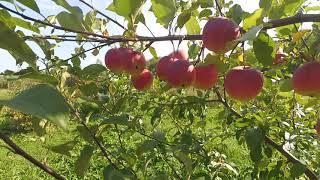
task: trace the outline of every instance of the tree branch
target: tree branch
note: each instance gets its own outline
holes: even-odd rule
[[[178,41],[187,40],[202,40],[202,35],[172,35],[156,37],[137,36],[134,38],[125,38],[121,36],[109,36],[109,37],[102,35],[94,33],[82,31],[66,28],[32,18],[20,13],[5,6],[0,3],[0,7],[7,10],[8,11],[20,16],[25,19],[39,23],[45,25],[61,30],[63,30],[69,32],[77,33],[90,36],[99,37],[106,41],[111,40],[117,42],[143,41],[169,41],[180,40]],[[297,15],[285,18],[274,20],[264,23],[265,25],[263,29],[263,30],[272,29],[278,27],[294,24],[298,23],[309,22],[320,22],[320,14],[299,14]]]
[[[35,22],[51,27],[55,28],[56,29],[62,30],[70,32],[82,34],[90,36],[105,38],[108,38],[105,36],[101,35],[89,32],[88,32],[77,30],[66,28],[60,26],[54,25],[50,23],[36,19],[33,18],[25,15],[21,13],[11,9],[5,6],[1,3],[0,2],[0,7],[10,12],[22,17],[22,18]]]
[[[220,6],[218,2],[218,0],[215,0],[216,7],[220,15],[220,16],[224,17],[226,15],[224,15]]]
[[[271,29],[283,26],[299,23],[308,22],[320,22],[320,14],[297,14],[297,15],[275,20],[272,20],[266,23],[266,26],[264,26],[263,30]]]
[[[271,139],[266,135],[265,134],[264,140],[265,138],[265,143],[269,144],[284,156],[292,163],[297,163],[305,166],[304,163],[303,163],[289,152],[284,149],[283,148],[282,146],[277,144],[276,142]],[[222,97],[219,91],[217,90],[216,89],[216,94],[220,100],[223,105],[230,110],[232,114],[239,118],[242,118],[243,116],[234,110]],[[319,177],[310,169],[307,166],[305,172],[305,174],[309,179],[314,180],[318,180]]]
[[[78,0],[89,7],[94,10],[98,12],[97,13],[101,15],[107,19],[114,23],[120,27],[125,30],[127,30],[125,27],[115,20],[111,18],[105,14],[98,10],[94,8],[94,7],[83,0]]]
[[[56,172],[56,171],[45,165],[40,162],[27,153],[17,145],[6,135],[0,132],[0,137],[6,144],[12,148],[12,152],[13,152],[21,156],[33,164],[41,169],[55,178],[59,180],[65,180],[65,178],[61,175]]]

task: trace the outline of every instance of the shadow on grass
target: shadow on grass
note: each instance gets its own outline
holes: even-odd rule
[[[5,135],[11,136],[19,134],[28,133],[32,131],[32,127],[29,127],[31,126],[26,124],[30,123],[26,121],[28,120],[22,119],[15,119],[8,117],[0,117],[0,130],[1,132],[7,134]]]

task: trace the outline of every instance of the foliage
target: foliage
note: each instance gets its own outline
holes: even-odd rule
[[[55,153],[56,161],[63,161],[62,165],[57,170],[68,179],[73,178],[136,179],[237,179],[282,179],[305,178],[308,170],[320,175],[320,142],[314,127],[319,117],[319,97],[310,97],[298,95],[293,91],[290,80],[295,69],[302,64],[313,59],[319,59],[320,34],[319,23],[313,22],[311,31],[302,30],[299,23],[277,26],[262,20],[269,19],[274,20],[290,16],[298,16],[305,12],[317,8],[302,0],[260,0],[260,8],[251,13],[244,11],[240,5],[226,2],[222,0],[196,0],[190,1],[158,0],[143,1],[115,0],[105,9],[124,18],[127,23],[125,27],[99,11],[93,9],[87,12],[79,7],[70,5],[64,0],[52,0],[57,5],[63,7],[63,11],[39,21],[19,13],[27,8],[39,14],[41,10],[35,0],[0,0],[0,48],[8,51],[16,60],[16,64],[26,63],[30,66],[17,72],[7,71],[1,74],[0,105],[22,113],[18,115],[31,118],[29,126],[41,137],[46,137],[42,146]],[[146,37],[140,35],[137,27],[142,24],[147,25],[146,13],[142,10],[148,2],[152,5],[148,11],[156,17],[158,23],[170,31],[171,35],[185,29],[188,35],[200,35],[203,22],[214,16],[224,15],[243,26],[242,36],[231,53],[220,55],[208,51],[204,57],[201,39],[191,39],[188,43],[188,54],[193,63],[212,63],[217,65],[220,74],[217,86],[207,91],[202,91],[191,88],[183,89],[172,89],[157,78],[149,91],[137,91],[132,87],[128,76],[112,73],[100,64],[93,64],[84,68],[80,65],[90,50],[97,56],[102,46],[122,46],[131,47],[138,51],[149,50],[154,58],[158,57],[156,48],[151,46],[153,42],[159,41],[159,37]],[[254,100],[247,102],[240,102],[228,98],[223,89],[223,77],[228,70],[239,65],[249,65],[261,70],[265,76],[263,92]],[[74,41],[75,52],[70,59],[61,59],[55,55],[54,51],[63,41]],[[67,138],[62,142],[51,144],[58,130],[49,131],[53,127],[63,127],[66,134],[75,138]],[[13,93],[8,84],[22,81],[32,81],[37,82],[27,87]],[[281,64],[273,65],[276,51],[282,49],[288,55]],[[124,29],[120,34],[109,34],[107,28],[111,24]],[[42,49],[43,58],[29,46],[29,42],[33,42]],[[149,61],[148,68],[154,72],[155,59]],[[86,50],[82,42],[92,44],[93,48]],[[172,36],[168,36],[168,47],[171,40],[184,40]],[[65,35],[55,33],[56,29],[65,30]],[[45,69],[40,69],[36,62],[43,62]],[[32,31],[32,36],[25,36],[25,30]],[[274,33],[266,32],[270,28],[275,29]],[[288,159],[288,155],[299,161]],[[0,132],[9,133],[0,128]]]

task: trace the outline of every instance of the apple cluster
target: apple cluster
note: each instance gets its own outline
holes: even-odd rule
[[[192,87],[203,90],[208,90],[216,85],[218,78],[218,71],[215,64],[205,64],[194,66],[189,60],[187,52],[179,50],[159,59],[156,65],[156,74],[159,79],[166,82],[171,88],[181,88]],[[144,55],[129,48],[113,48],[108,51],[105,57],[105,63],[108,69],[116,73],[123,73],[130,74],[133,86],[138,90],[147,90],[152,86],[153,80],[153,75],[146,67],[146,61]],[[261,91],[263,87],[263,76],[260,71],[249,66],[245,65],[232,68],[227,73],[224,82],[224,87],[228,95],[234,99],[241,101],[248,101],[255,98]],[[234,46],[235,42],[240,36],[240,27],[230,19],[223,17],[215,17],[208,20],[204,27],[202,36],[203,46],[214,53],[222,54],[228,51]],[[297,94],[312,96],[320,95],[320,61],[315,61],[306,64],[298,68],[295,72],[292,79],[293,88]],[[274,61],[274,65],[281,64],[286,55],[282,53],[277,53]]]
[[[182,50],[179,50],[161,58],[156,65],[156,71],[157,77],[161,80],[166,81],[170,87],[179,88],[183,88],[193,86],[196,88],[205,90],[209,89],[215,85],[218,79],[218,73],[215,65],[211,64],[207,65],[197,66],[196,67],[189,62],[188,56],[186,52]]]
[[[143,54],[139,52],[134,51],[132,48],[126,48],[120,47],[122,48],[115,48],[111,49],[106,53],[105,58],[105,64],[107,68],[111,71],[115,73],[123,73],[131,75],[131,80],[134,87],[138,90],[145,90],[150,88],[153,82],[153,74],[147,69],[146,68],[146,60]]]

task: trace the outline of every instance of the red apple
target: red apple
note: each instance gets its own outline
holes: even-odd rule
[[[132,76],[131,79],[133,85],[136,89],[141,91],[145,90],[150,89],[151,85],[152,87],[153,80],[153,76],[151,72],[147,69],[145,69],[138,75]]]
[[[194,67],[189,61],[183,60],[178,59],[171,63],[168,68],[167,77],[168,84],[173,87],[187,87],[192,85],[195,79],[195,74]]]
[[[294,89],[296,93],[303,95],[310,96],[316,96],[320,95],[320,62],[318,61],[314,61],[305,64],[301,66],[294,72],[292,80],[293,88]]]
[[[126,59],[125,72],[129,73],[131,75],[137,75],[139,74],[145,69],[146,65],[146,60],[143,54],[139,52],[131,51],[131,53],[129,53],[129,56],[127,60]]]
[[[164,80],[166,81],[167,79],[167,75],[169,66],[173,61],[174,63],[174,58],[173,58],[169,56],[165,56],[163,57],[157,62],[156,67],[156,73],[160,80]]]
[[[230,70],[227,74],[225,78],[224,85],[226,91],[229,95],[231,97],[237,100],[243,101],[247,101],[253,99],[259,94],[262,89],[263,85],[263,76],[261,72],[248,66],[239,66]]]
[[[105,64],[108,69],[113,72],[118,73],[122,73],[124,70],[124,64],[125,58],[124,60],[123,56],[118,48],[113,48],[108,51],[105,56]]]
[[[229,47],[233,41],[240,37],[240,29],[238,25],[231,20],[227,18],[223,17],[214,17],[216,18],[211,18],[206,24],[204,27],[203,32],[202,39],[204,47],[208,49],[217,53],[224,53],[226,52],[231,48]]]
[[[275,65],[281,64],[284,60],[284,59],[286,56],[286,54],[282,53],[276,53],[275,58],[273,62],[274,66]]]
[[[188,60],[189,58],[188,57],[188,53],[186,51],[182,50],[177,50],[179,51],[175,51],[173,52],[168,55],[169,56],[175,59]]]
[[[215,65],[211,64],[206,65],[200,66],[195,67],[195,76],[194,87],[198,89],[201,89],[206,90],[212,88],[216,83],[218,79],[218,72]]]

